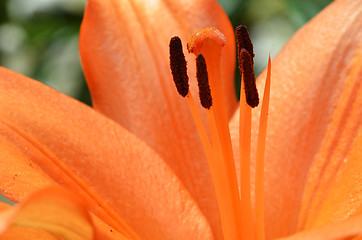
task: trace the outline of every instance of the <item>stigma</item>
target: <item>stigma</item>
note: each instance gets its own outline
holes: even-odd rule
[[[239,67],[244,88],[240,93],[239,137],[240,141],[239,149],[240,155],[240,182],[238,182],[226,111],[223,100],[222,82],[220,64],[222,49],[226,43],[226,39],[222,33],[215,28],[208,28],[193,32],[187,44],[188,52],[195,55],[200,102],[206,112],[209,132],[207,132],[193,97],[189,90],[189,86],[185,59],[180,38],[176,37],[171,38],[170,45],[170,66],[176,88],[179,94],[186,98],[201,140],[211,173],[217,199],[224,239],[237,240],[247,239],[252,240],[264,240],[264,190],[263,186],[264,158],[270,86],[270,74],[271,66],[269,57],[268,70],[261,111],[256,159],[255,199],[251,198],[250,168],[251,144],[251,127],[252,108],[259,106],[259,96],[256,86],[253,65],[253,45],[250,39],[246,26],[238,26],[235,32],[238,50]],[[252,200],[256,203],[253,209],[251,204]]]

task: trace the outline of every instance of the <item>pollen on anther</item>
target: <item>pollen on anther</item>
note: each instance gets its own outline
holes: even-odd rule
[[[254,108],[259,105],[259,101],[258,92],[256,87],[255,78],[252,59],[249,53],[246,49],[240,49],[239,52],[238,57],[240,66],[239,67],[241,75],[242,73],[244,83],[244,87],[246,99],[247,104],[253,108]]]
[[[246,49],[251,57],[253,59],[255,55],[253,51],[253,45],[248,31],[246,27],[247,26],[241,25],[237,27],[236,28],[235,33],[237,45],[238,47],[238,54],[241,50],[242,49]]]
[[[169,46],[170,60],[170,65],[172,76],[178,92],[181,96],[185,97],[188,93],[189,89],[189,85],[188,81],[189,79],[187,73],[187,65],[185,57],[183,53],[181,39],[176,36],[171,38]]]
[[[211,92],[210,88],[209,83],[207,68],[205,59],[202,54],[198,54],[197,59],[196,57],[197,73],[197,78],[199,90],[199,95],[201,104],[204,108],[209,109],[212,105],[212,101]]]

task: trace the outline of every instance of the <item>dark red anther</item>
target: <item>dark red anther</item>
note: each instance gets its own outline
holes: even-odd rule
[[[244,82],[244,88],[246,97],[246,101],[248,105],[254,108],[259,105],[259,101],[258,92],[256,87],[255,78],[252,59],[249,53],[246,49],[241,49],[239,52],[238,56],[239,62],[239,67],[242,78]]]
[[[237,27],[235,31],[236,40],[238,48],[238,54],[241,50],[242,49],[246,49],[251,57],[253,59],[255,55],[253,51],[253,45],[248,31],[246,27],[247,26],[241,25]]]
[[[197,73],[197,77],[199,89],[199,96],[201,104],[204,108],[209,109],[212,105],[212,101],[211,92],[209,84],[208,74],[207,69],[206,62],[202,54],[198,54],[197,59],[196,57]]]
[[[178,93],[185,98],[188,93],[189,89],[189,85],[188,81],[189,79],[187,73],[187,65],[185,57],[183,53],[181,40],[179,37],[175,36],[176,37],[171,38],[169,46],[170,56],[170,66],[173,77],[174,82],[176,86]]]

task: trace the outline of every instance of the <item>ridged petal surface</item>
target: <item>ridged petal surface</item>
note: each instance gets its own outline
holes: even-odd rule
[[[212,234],[207,221],[181,182],[163,160],[143,142],[122,127],[85,105],[49,88],[40,83],[6,69],[0,67],[0,188],[2,193],[12,200],[19,201],[28,196],[33,192],[49,185],[57,183],[78,193],[87,200],[92,212],[117,231],[132,237],[140,236],[144,239],[212,239]]]
[[[362,123],[362,100],[361,96],[362,54],[362,6],[359,1],[349,0],[339,0],[334,2],[308,23],[291,39],[272,63],[271,99],[267,132],[267,142],[265,158],[265,222],[267,238],[274,238],[288,235],[298,230],[309,228],[305,225],[307,220],[320,205],[320,201],[329,191],[330,186],[335,180],[336,175],[344,165],[352,164],[361,167],[361,161],[352,163],[344,162],[348,157],[355,141]],[[338,208],[339,220],[343,214],[346,218],[351,211],[360,211],[357,203],[345,208],[346,212]],[[253,121],[253,145],[255,150],[259,110],[255,110]],[[235,146],[237,146],[237,113],[231,124]],[[361,192],[354,189],[345,201],[347,204],[353,198],[360,199]],[[258,89],[262,93],[265,76],[265,71],[258,79]],[[356,177],[360,179],[360,173],[353,172],[358,176],[351,176],[349,180],[344,176],[346,183]],[[343,182],[339,180],[338,185],[342,188]]]
[[[234,84],[235,47],[232,27],[226,15],[216,1],[212,0],[180,1],[176,0],[89,0],[85,12],[80,35],[80,48],[82,63],[86,78],[91,94],[94,108],[104,114],[113,119],[142,139],[161,155],[181,179],[215,229],[220,229],[214,192],[206,160],[186,100],[179,96],[173,83],[169,66],[169,53],[168,49],[170,38],[176,35],[182,39],[184,52],[187,59],[191,89],[194,96],[198,96],[194,55],[187,53],[186,43],[192,32],[208,27],[217,27],[226,37],[228,42],[223,51],[222,68],[225,102],[230,117],[236,106]]]

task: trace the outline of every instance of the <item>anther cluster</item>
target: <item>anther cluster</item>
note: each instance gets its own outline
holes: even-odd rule
[[[246,27],[241,25],[236,28],[235,33],[238,49],[238,53],[239,67],[240,73],[243,77],[246,100],[247,104],[253,108],[257,107],[259,103],[258,91],[256,87],[254,70],[253,65],[253,57],[255,56],[253,50],[253,45]]]

